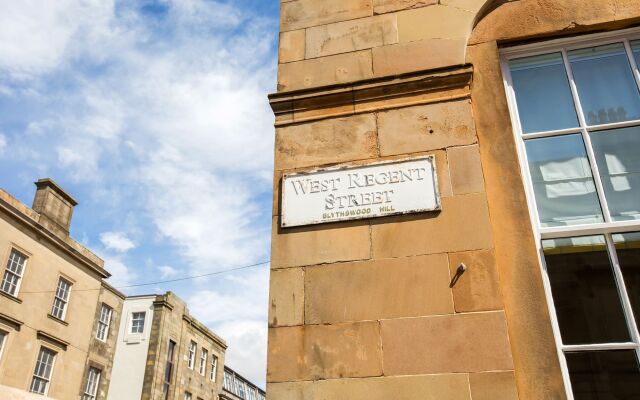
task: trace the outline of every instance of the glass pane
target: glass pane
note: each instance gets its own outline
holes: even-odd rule
[[[566,356],[572,388],[575,400],[617,400],[640,399],[640,372],[635,352],[631,350],[618,350],[616,351],[608,351],[567,353]]]
[[[563,344],[585,344],[619,342],[628,342],[630,338],[613,272],[603,236],[592,236],[560,239],[543,240],[544,253]]]
[[[541,226],[546,227],[602,222],[603,218],[590,167],[581,135],[569,135],[528,140],[525,142],[530,172],[533,184]]]
[[[640,127],[630,127],[626,128],[606,131],[595,132],[591,134],[591,140],[605,191],[612,219],[616,221],[640,219],[640,156]]]
[[[583,111],[588,124],[593,125],[611,123],[629,120],[640,119],[640,94],[631,70],[626,51],[622,43],[606,45],[570,51],[568,54]]]
[[[561,53],[554,53],[545,55],[509,60],[513,88],[515,92],[522,129],[526,133],[563,129],[579,126],[566,72]]]
[[[640,231],[633,233],[629,233],[613,235],[618,258],[624,279],[627,292],[634,314],[637,326],[640,326]]]

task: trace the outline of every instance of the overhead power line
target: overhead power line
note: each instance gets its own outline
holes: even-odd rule
[[[172,279],[126,285],[118,286],[113,286],[117,289],[123,289],[137,287],[149,286],[169,283],[189,280],[212,276],[256,267],[268,264],[271,262],[269,261],[264,261],[258,263],[242,266],[221,270],[203,274],[195,275]],[[51,293],[56,291],[54,290],[49,290],[47,291],[20,291],[19,294],[38,293]],[[71,288],[72,292],[101,290],[101,288],[83,289],[75,289]]]

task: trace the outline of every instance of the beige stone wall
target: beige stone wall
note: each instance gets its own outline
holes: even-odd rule
[[[323,399],[565,399],[565,394],[526,199],[501,75],[498,49],[500,44],[628,27],[640,22],[638,0],[497,0],[348,0],[344,1],[282,0],[278,92],[269,98],[276,116],[274,195],[269,326],[268,397],[276,400]],[[279,227],[281,174],[337,164],[350,165],[424,154],[435,154],[443,211],[439,212],[283,229]],[[460,262],[469,268],[451,289],[449,284]]]
[[[158,296],[154,304],[154,313],[142,395],[142,399],[164,400],[163,386],[169,339],[176,343],[174,358],[175,363],[169,399],[182,400],[186,391],[192,394],[194,400],[198,398],[209,400],[215,400],[222,389],[225,350],[227,345],[218,337],[197,321],[190,316],[185,303],[172,293],[168,293],[162,296]],[[193,339],[197,344],[194,369],[188,369],[187,356],[189,345]],[[208,350],[208,355],[206,369],[204,376],[199,373],[200,353],[203,347]],[[214,383],[210,379],[211,355],[216,355],[218,359],[217,375]]]
[[[95,362],[104,367],[105,376],[108,376],[112,354],[113,338],[109,341],[104,349],[98,350],[94,344],[96,309],[102,301],[109,303],[118,314],[122,300],[103,292],[101,280],[103,276],[102,264],[93,264],[81,253],[72,252],[70,243],[80,246],[67,237],[59,237],[46,229],[36,228],[39,215],[3,192],[0,196],[0,278],[4,273],[11,249],[15,248],[29,257],[17,298],[4,294],[0,295],[0,329],[9,333],[0,360],[0,384],[27,392],[30,386],[38,353],[41,346],[45,346],[57,352],[48,397],[59,399],[77,398],[84,387],[85,370],[89,362]],[[55,289],[61,275],[73,283],[65,319],[61,321],[50,315]],[[97,258],[85,248],[83,253]]]

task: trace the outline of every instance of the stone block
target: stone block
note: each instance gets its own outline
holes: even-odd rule
[[[283,64],[280,64],[278,70],[278,91],[284,91],[295,90],[349,82],[370,78],[373,76],[371,50],[363,50],[357,52],[337,55]]]
[[[274,328],[269,329],[269,358],[267,374],[267,382],[278,382],[342,378],[351,378],[377,376],[382,376],[382,354],[379,322],[368,322],[332,325],[322,325]]]
[[[481,10],[484,5],[489,2],[486,0],[440,0],[440,4],[451,7],[453,7],[473,13],[476,13]]]
[[[467,266],[467,270],[458,278],[453,288],[454,303],[456,312],[471,312],[478,311],[499,310],[503,308],[500,294],[499,281],[494,254],[492,250],[470,251],[469,252],[453,253],[449,254],[450,273],[453,278],[459,265],[463,263]]]
[[[454,313],[448,265],[446,253],[426,256],[377,260],[308,267],[305,276],[305,324],[315,324],[384,319]]]
[[[301,267],[288,269],[272,270],[270,275],[269,306],[269,327],[302,325],[304,322],[304,271]]]
[[[281,26],[281,31],[287,31],[321,25],[370,16],[373,14],[373,7],[372,0],[299,0],[281,3],[281,12],[280,16]]]
[[[471,400],[468,387],[467,374],[440,374],[438,375],[430,375],[350,379],[336,379],[313,382],[298,382],[272,383],[267,386],[267,395],[269,400],[387,400],[393,399],[402,400]]]
[[[442,199],[442,211],[425,214],[400,216],[372,221],[372,239],[373,259],[405,256],[484,249],[492,248],[492,237],[486,199],[483,194],[472,194],[474,195],[456,196]]]
[[[505,371],[503,372],[496,372],[474,373],[469,375],[470,389],[473,400],[518,400],[518,394],[516,386],[514,372],[512,371]]]
[[[347,117],[322,120],[305,124],[282,127],[276,130],[275,151],[275,170],[281,170],[313,166],[372,158],[377,156],[376,117],[372,114],[361,114]]]
[[[308,28],[306,36],[306,59],[313,58],[349,52],[397,43],[398,37],[396,14],[389,14],[365,18]]]
[[[438,4],[438,0],[373,0],[373,6],[374,14],[382,14],[402,10],[423,7]]]
[[[472,146],[455,147],[447,149],[447,156],[449,164],[453,193],[457,195],[462,194],[484,192],[484,179],[482,171],[482,167],[479,150],[477,145],[470,145]]]
[[[380,154],[383,156],[441,149],[453,146],[469,145],[477,142],[471,106],[469,100],[458,100],[458,101],[430,104],[386,111],[377,113],[378,134],[380,145]]]
[[[279,63],[285,63],[303,60],[305,56],[305,29],[290,31],[280,33],[279,48]]]
[[[513,366],[504,312],[476,313],[389,320],[381,321],[382,338],[384,353],[384,367],[385,375],[405,375],[447,373],[476,372],[499,370],[512,370]]]
[[[362,221],[344,222],[283,229],[278,227],[278,218],[274,217],[273,221],[272,248],[271,267],[275,269],[345,261],[370,259],[370,228],[367,222]]]
[[[417,71],[461,65],[465,64],[465,54],[466,40],[462,39],[426,39],[418,41],[387,46],[377,47],[372,49],[373,75],[379,77],[402,74]]]
[[[411,42],[426,39],[455,39],[466,40],[470,32],[473,19],[475,18],[475,13],[469,12],[458,8],[441,5],[434,5],[434,6],[402,11],[398,13],[398,35],[400,43]]]

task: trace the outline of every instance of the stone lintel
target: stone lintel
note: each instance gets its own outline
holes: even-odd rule
[[[37,339],[42,340],[52,344],[60,348],[66,352],[67,348],[70,344],[70,343],[66,341],[48,333],[38,329],[37,334]]]
[[[417,72],[390,77],[368,79],[346,84],[331,85],[318,88],[279,92],[269,95],[269,100],[276,119],[275,126],[281,126],[303,122],[392,108],[431,103],[469,97],[473,71],[471,64],[458,67]]]
[[[18,331],[23,324],[23,321],[19,320],[8,315],[0,312],[0,322],[5,323],[5,324],[10,326],[14,329]]]

